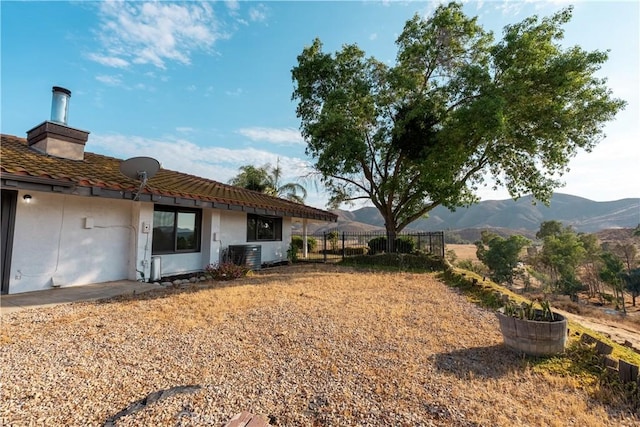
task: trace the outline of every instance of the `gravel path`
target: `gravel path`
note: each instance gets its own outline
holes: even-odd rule
[[[273,426],[449,426],[552,425],[607,426],[638,425],[638,420],[597,402],[567,379],[534,374],[523,360],[503,347],[495,315],[470,303],[429,275],[364,273],[328,266],[296,266],[271,270],[226,284],[180,290],[162,290],[144,295],[20,312],[2,317],[0,380],[2,384],[2,425],[141,426],[208,425],[221,426],[235,414],[244,410],[263,415]]]

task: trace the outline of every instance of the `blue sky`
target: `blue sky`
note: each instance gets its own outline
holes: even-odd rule
[[[86,150],[120,158],[149,155],[158,159],[163,167],[227,182],[241,165],[275,163],[279,159],[287,181],[295,181],[307,171],[309,162],[295,113],[296,104],[291,99],[293,85],[290,72],[304,46],[319,36],[327,52],[333,52],[346,43],[356,43],[370,55],[393,64],[396,52],[394,41],[413,14],[429,15],[438,2],[361,1],[327,2],[232,1],[226,2],[87,2],[1,1],[1,132],[24,137],[29,129],[50,118],[51,86],[62,86],[72,91],[68,125],[91,132]],[[567,185],[559,191],[601,201],[640,196],[640,23],[640,5],[637,1],[599,2],[555,1],[467,1],[464,8],[468,15],[478,15],[481,24],[499,38],[504,25],[517,22],[532,14],[549,15],[571,3],[575,6],[573,22],[566,26],[565,45],[580,45],[586,49],[610,49],[610,59],[598,74],[607,78],[614,94],[630,103],[606,128],[607,137],[589,154],[581,153],[570,162],[571,172],[563,177]],[[323,208],[327,196],[310,186],[307,204]],[[483,199],[504,199],[508,193],[487,188],[478,192]]]

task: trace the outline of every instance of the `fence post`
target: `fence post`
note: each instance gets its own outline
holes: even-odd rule
[[[323,259],[326,264],[327,261],[327,234],[326,230],[323,234]]]
[[[345,233],[343,230],[342,237],[342,259],[344,262],[345,256]]]

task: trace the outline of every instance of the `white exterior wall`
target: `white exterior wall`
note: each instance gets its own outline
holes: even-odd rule
[[[57,286],[74,286],[120,280],[150,280],[152,255],[153,203],[28,191],[32,196],[31,203],[25,203],[22,196],[28,192],[21,191],[18,196],[13,244],[9,294],[48,289]],[[230,245],[261,244],[261,261],[265,264],[286,261],[291,235],[291,218],[283,218],[282,241],[246,242],[247,213],[206,208],[202,211],[201,252],[164,255],[158,255],[161,260],[161,275],[166,276],[201,271],[209,264],[217,265],[220,261],[222,251]]]
[[[202,209],[201,244],[201,252],[195,253],[167,254],[152,255],[161,259],[161,276],[167,276],[176,275],[194,272],[203,271],[208,264],[217,264],[219,259],[220,247],[220,211],[209,208]],[[150,212],[151,218],[153,218],[153,206],[151,203]],[[151,238],[150,236],[149,251],[151,250]]]
[[[221,211],[209,208],[203,209],[202,216],[202,255],[205,269],[208,264],[218,265],[222,248],[222,239],[220,223],[221,223]]]
[[[21,191],[18,196],[13,244],[9,293],[14,293],[50,289],[53,285],[72,286],[126,279],[129,278],[130,248],[135,239],[136,231],[131,225],[132,202],[29,191],[32,196],[31,203],[24,203],[22,196],[27,192]],[[92,228],[85,228],[86,217],[93,223]]]
[[[261,263],[273,263],[282,262],[287,260],[287,252],[291,239],[291,218],[287,217],[283,218],[282,229],[282,241],[269,241],[247,242],[246,238],[247,230],[247,216],[245,212],[221,211],[220,227],[221,231],[221,245],[223,249],[231,245],[256,244],[261,246]]]
[[[147,282],[151,275],[151,261],[152,239],[153,219],[153,203],[149,202],[130,202],[131,206],[131,223],[135,227],[137,239],[131,242],[130,249],[131,253],[135,254],[135,262],[130,263],[129,267],[128,276],[128,280],[136,280],[143,279]]]

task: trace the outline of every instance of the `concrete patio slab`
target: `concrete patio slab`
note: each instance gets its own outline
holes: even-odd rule
[[[56,305],[82,301],[88,301],[109,298],[121,295],[146,292],[155,289],[161,289],[161,287],[150,283],[131,281],[115,281],[96,284],[58,288],[53,289],[0,296],[0,314],[2,315],[26,309],[55,306]]]

